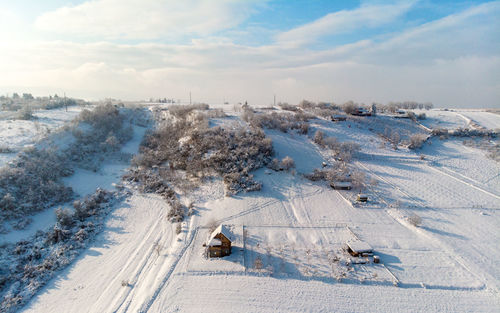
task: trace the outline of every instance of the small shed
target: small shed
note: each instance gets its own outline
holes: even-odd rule
[[[352,115],[361,116],[371,116],[371,112],[369,112],[366,108],[362,107],[360,107],[356,109],[355,110],[352,114]]]
[[[346,249],[348,253],[355,257],[362,256],[368,256],[373,254],[373,248],[367,243],[363,241],[359,240],[354,240],[352,241],[348,241],[346,244]]]
[[[332,181],[331,183],[330,181],[330,185],[333,189],[340,190],[348,190],[352,189],[352,182],[348,181]]]
[[[337,122],[342,121],[346,121],[347,117],[343,115],[332,115],[331,118],[332,121]]]
[[[232,236],[229,227],[222,224],[214,230],[210,236],[206,245],[207,247],[207,253],[208,257],[222,257],[227,256],[231,254],[231,238]]]
[[[393,116],[396,118],[408,118],[410,117],[408,113],[405,110],[399,109],[395,112],[397,113]]]
[[[368,200],[368,195],[364,194],[358,194],[357,197],[357,201],[362,202],[367,202]]]

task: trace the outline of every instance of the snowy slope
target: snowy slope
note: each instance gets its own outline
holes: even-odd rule
[[[458,112],[463,115],[470,119],[479,125],[485,128],[490,129],[496,129],[500,128],[500,115],[488,112],[475,110],[459,110]]]
[[[324,182],[311,182],[299,175],[320,167],[323,160],[331,161],[329,153],[318,148],[307,135],[266,131],[273,140],[278,157],[291,156],[297,164],[296,174],[262,169],[254,174],[264,184],[261,191],[224,198],[220,181],[209,183],[190,195],[198,212],[183,223],[181,234],[175,235],[175,226],[166,220],[167,204],[155,195],[139,195],[136,191],[108,219],[106,229],[94,246],[47,286],[24,308],[24,312],[343,312],[497,312],[500,305],[500,273],[498,269],[500,230],[500,191],[494,173],[499,171],[497,163],[487,159],[480,150],[470,150],[462,158],[460,142],[448,141],[427,146],[422,150],[429,158],[422,161],[417,154],[406,149],[392,150],[378,134],[387,123],[404,136],[423,130],[407,121],[401,122],[383,116],[366,120],[356,118],[340,124],[318,119],[311,122],[311,132],[319,129],[341,141],[359,142],[362,150],[353,164],[379,183],[367,190],[371,201],[366,205],[353,204],[354,191],[334,191]],[[233,254],[228,258],[208,260],[201,255],[211,221],[230,225],[234,238]],[[344,242],[355,239],[367,241],[381,258],[381,264],[346,264],[350,259],[342,249]],[[424,219],[421,227],[411,226],[405,218],[414,212]],[[217,124],[234,123],[234,118],[217,119]]]
[[[34,119],[30,120],[18,120],[5,118],[0,120],[0,148],[8,148],[13,153],[0,153],[0,166],[13,159],[18,151],[25,147],[33,144],[41,139],[46,137],[48,133],[54,131],[68,122],[74,119],[84,108],[77,106],[68,107],[68,112],[63,108],[48,110],[38,110],[33,112]]]

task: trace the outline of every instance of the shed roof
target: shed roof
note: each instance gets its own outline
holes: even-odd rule
[[[340,187],[348,187],[352,186],[352,183],[348,181],[334,181],[334,185]]]
[[[357,253],[363,253],[372,252],[373,250],[373,248],[367,243],[363,241],[359,240],[355,240],[353,241],[349,241],[346,243],[349,248],[353,251]]]
[[[220,233],[230,240],[231,240],[231,232],[229,226],[222,224],[221,224],[214,230],[210,236],[209,241],[210,242],[216,235]]]

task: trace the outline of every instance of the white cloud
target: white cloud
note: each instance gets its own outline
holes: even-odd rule
[[[254,47],[235,44],[223,38],[207,37],[183,45],[147,43],[125,45],[106,42],[74,43],[65,41],[41,42],[28,42],[4,47],[0,56],[0,67],[4,73],[0,77],[0,92],[32,92],[36,94],[60,93],[87,98],[115,97],[125,99],[147,99],[151,97],[168,97],[187,99],[190,90],[196,101],[221,102],[223,98],[234,103],[247,100],[252,104],[268,104],[272,102],[272,95],[277,94],[278,100],[296,103],[302,99],[345,101],[351,99],[361,102],[403,100],[431,101],[439,105],[488,107],[500,105],[500,45],[498,41],[500,28],[498,17],[500,6],[498,2],[473,7],[460,13],[395,34],[390,38],[382,40],[365,40],[329,49],[313,50],[298,46],[283,45],[280,41],[272,45]]]
[[[309,23],[280,34],[276,37],[279,42],[298,45],[313,42],[323,36],[341,33],[344,33],[358,29],[367,28],[371,28],[391,23],[397,18],[400,17],[409,10],[415,1],[407,1],[394,4],[382,4],[374,5],[368,4],[362,5],[358,8],[351,10],[343,10],[331,13],[319,19]]]
[[[255,5],[265,1],[261,0],[248,1],[244,0],[163,0],[91,0],[72,7],[64,7],[44,14],[36,19],[35,26],[40,30],[58,34],[84,37],[89,38],[112,39],[127,39],[148,40],[160,38],[181,38],[187,35],[199,35],[206,36],[222,30],[232,28],[240,23],[250,15]]]

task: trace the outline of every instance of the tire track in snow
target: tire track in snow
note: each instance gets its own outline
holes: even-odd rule
[[[279,199],[273,199],[265,202],[261,204],[253,206],[252,207],[248,209],[232,215],[216,220],[216,223],[222,223],[241,217],[252,213],[268,207],[281,202],[283,201]],[[309,197],[320,193],[324,191],[323,190],[319,188],[309,193],[303,195],[299,195],[292,197],[288,198],[290,199],[301,198]]]
[[[143,313],[148,312],[154,302],[164,287],[168,285],[169,279],[177,267],[178,263],[184,256],[186,252],[191,245],[199,230],[199,227],[196,227],[190,234],[189,241],[185,244],[175,260],[174,261],[169,270],[162,280],[159,286],[155,290],[154,294],[148,301],[143,304],[138,312]]]
[[[486,278],[485,275],[489,275],[478,268],[474,266],[469,264],[463,257],[456,252],[454,248],[440,239],[426,231],[412,226],[405,220],[393,213],[394,210],[385,210],[389,216],[391,216],[395,221],[403,226],[413,232],[421,235],[432,242],[441,247],[441,249],[447,253],[453,260],[462,267],[480,282],[485,286],[490,279]],[[393,184],[384,179],[359,162],[354,162],[359,165],[360,165],[376,177],[387,183],[395,188],[399,191],[406,195],[408,194],[403,191]],[[377,195],[378,198],[387,205],[389,206],[387,202],[381,197]],[[494,290],[498,292],[498,286],[494,285],[491,286]]]
[[[94,307],[100,304],[100,299],[104,296],[108,295],[110,290],[115,288],[120,285],[120,279],[123,279],[122,275],[133,265],[137,258],[131,257],[125,264],[122,269],[116,277],[105,287],[103,291],[99,297],[94,303],[93,309]],[[157,227],[161,220],[162,219],[157,219],[153,226],[147,233],[144,240],[142,240],[141,244],[135,249],[133,251],[131,255],[135,256],[140,255],[140,252],[156,230]],[[138,271],[141,271],[147,260],[144,256],[141,261],[136,268],[133,273],[137,273],[134,277],[135,280],[137,277]],[[115,307],[119,298],[123,297],[124,293],[122,291],[115,299],[110,307],[111,308]],[[131,288],[128,288],[124,290],[125,292],[125,298],[131,292]],[[146,254],[148,257],[152,252],[154,247],[151,247]],[[90,311],[99,311],[97,310],[91,309]],[[115,312],[118,310],[110,310]]]
[[[454,179],[464,184],[473,188],[489,195],[498,199],[500,199],[500,196],[493,193],[473,184],[465,181],[465,180],[459,178],[444,171],[429,165],[428,166],[429,168],[444,175]],[[464,175],[452,171],[452,172],[472,181],[475,181]],[[452,170],[446,169],[450,171]]]

